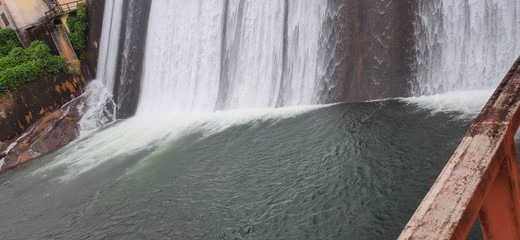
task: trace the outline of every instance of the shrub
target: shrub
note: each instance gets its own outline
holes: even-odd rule
[[[33,41],[27,49],[25,49],[18,47],[13,48],[6,56],[0,57],[0,93],[9,90],[16,90],[21,83],[34,81],[39,77],[48,74],[68,71],[65,61],[59,56],[53,56],[49,47],[44,43],[40,41]]]
[[[78,59],[74,59],[76,60],[73,60],[70,64],[69,68],[71,73],[75,75],[80,75],[81,73],[81,64],[79,60]]]
[[[68,35],[72,46],[74,49],[78,57],[82,58],[85,48],[86,44],[87,24],[87,10],[85,4],[79,4],[77,10],[75,14],[71,15],[67,18],[67,24],[70,31]]]
[[[0,29],[0,57],[8,55],[10,51],[14,48],[19,47],[21,47],[21,45],[14,30],[10,29]]]

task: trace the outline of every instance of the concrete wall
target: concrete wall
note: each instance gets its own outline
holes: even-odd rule
[[[97,71],[97,67],[99,51],[99,47],[102,30],[105,0],[89,0],[87,9],[88,25],[88,30],[87,43],[84,58],[81,62],[84,75],[89,80],[94,79],[96,75]]]
[[[46,24],[48,25],[40,25],[33,28],[29,29],[25,32],[29,42],[31,42],[35,40],[39,40],[42,41],[47,44],[50,48],[53,55],[58,55],[60,54],[56,45],[52,37],[51,32],[54,31],[54,27],[51,25]]]
[[[41,0],[0,0],[5,4],[9,10],[17,28],[23,28],[36,22],[44,16],[45,16],[45,12],[49,10],[48,6]]]
[[[150,11],[151,1],[133,0],[129,0],[124,3],[123,22],[121,29],[120,47],[115,77],[114,92],[114,99],[117,104],[117,118],[128,118],[134,115],[137,109],[139,99],[145,49],[147,36],[148,22]]]
[[[414,74],[413,65],[415,61],[414,29],[413,25],[414,17],[415,1],[411,0],[388,1],[370,0],[330,0],[333,9],[338,9],[338,13],[333,17],[330,44],[336,44],[335,57],[339,63],[338,67],[331,68],[328,73],[328,77],[337,83],[330,94],[329,102],[351,101],[351,102],[394,97],[409,96],[411,92],[410,82]]]
[[[7,6],[4,2],[4,0],[0,0],[0,28],[7,28],[16,29],[16,26],[14,21],[8,9],[7,10]],[[1,19],[2,13],[6,17],[8,24],[5,23],[3,19],[2,17]]]
[[[64,104],[81,94],[86,82],[83,77],[60,73],[53,76],[49,76],[43,77],[33,82],[23,85],[15,92],[7,92],[0,95],[0,141],[7,141],[19,135],[26,130],[26,128],[37,121],[46,113],[53,112],[57,110]]]

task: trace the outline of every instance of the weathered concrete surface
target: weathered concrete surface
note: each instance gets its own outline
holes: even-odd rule
[[[2,14],[3,13],[7,19],[7,22],[5,22],[2,18],[0,21],[0,28],[7,28],[16,29],[13,18],[11,16],[5,4],[1,4],[0,7],[0,14]]]
[[[114,91],[114,100],[117,104],[117,118],[122,119],[130,117],[134,115],[136,111],[139,98],[145,49],[147,36],[148,22],[151,5],[151,1],[131,0],[124,2],[123,9],[125,9],[122,18],[124,19],[121,28],[121,41],[115,78]]]
[[[470,128],[455,152],[403,231],[399,239],[430,239],[434,237],[438,239],[465,239],[480,211],[483,232],[486,239],[520,239],[520,177],[514,144],[514,136],[520,124],[520,57],[504,79]]]
[[[7,7],[9,11],[11,16],[14,21],[17,28],[24,28],[27,26],[35,23],[43,17],[45,16],[45,12],[49,10],[48,6],[41,0],[2,0]]]
[[[79,1],[77,0],[58,0],[58,2],[60,5],[72,3]]]
[[[53,20],[47,18],[36,25],[32,25],[28,28],[18,31],[19,35],[24,46],[28,46],[31,41],[38,40],[45,42],[51,49],[52,55],[61,55],[69,63],[76,58],[76,56],[73,50],[70,46],[68,39],[64,30],[60,29],[57,29],[55,25],[62,23],[66,21],[66,16],[64,15]],[[52,36],[53,32],[57,36],[56,43]],[[67,24],[63,24],[64,27],[67,28]],[[63,2],[69,2],[68,0]],[[38,1],[43,2],[42,0]]]
[[[87,80],[93,80],[96,76],[99,51],[99,47],[102,30],[103,20],[104,16],[105,0],[89,0],[87,10],[88,25],[87,30],[87,42],[83,60],[81,61],[82,65],[83,74]]]
[[[67,34],[64,29],[55,29],[54,33],[56,37],[55,38],[55,43],[58,48],[60,55],[65,61],[68,65],[74,62],[77,58],[76,54],[68,38]]]
[[[409,84],[414,72],[413,65],[415,61],[414,40],[414,29],[413,24],[414,18],[415,1],[411,0],[389,1],[363,0],[330,0],[331,9],[337,9],[338,13],[326,24],[332,24],[333,28],[329,37],[330,44],[337,44],[336,48],[328,47],[333,51],[327,54],[333,54],[340,65],[330,65],[327,71],[327,77],[337,83],[326,88],[332,88],[328,102],[340,102],[345,101],[352,102],[395,97],[409,96],[411,92]]]
[[[61,73],[53,76],[49,76],[43,77],[37,80],[23,85],[15,93],[9,92],[0,95],[0,141],[8,141],[22,134],[29,126],[37,121],[48,112],[52,112],[57,110],[64,104],[81,94],[86,83],[85,79],[80,76],[75,76]]]
[[[47,44],[50,48],[53,55],[60,55],[60,53],[52,37],[51,32],[55,30],[53,30],[53,25],[49,23],[50,24],[45,24],[36,26],[25,31],[26,35],[27,36],[29,41],[32,41],[37,40],[42,41]]]

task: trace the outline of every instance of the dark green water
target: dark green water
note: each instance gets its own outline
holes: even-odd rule
[[[352,104],[341,104],[313,110],[287,118],[262,118],[233,126],[206,137],[204,131],[191,131],[163,144],[127,154],[121,154],[91,170],[67,180],[59,179],[67,171],[65,166],[37,172],[33,170],[53,163],[57,157],[68,149],[0,176],[0,210],[1,214],[0,235],[2,239],[395,239],[407,222],[460,141],[472,120],[458,118],[457,113],[435,113],[396,101]],[[82,144],[77,143],[67,147],[71,151]]]

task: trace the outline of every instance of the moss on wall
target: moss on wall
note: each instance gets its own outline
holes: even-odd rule
[[[68,35],[70,42],[73,47],[76,54],[79,58],[83,58],[84,56],[85,49],[87,37],[87,10],[86,5],[82,4],[78,6],[78,7],[76,12],[67,18],[67,26],[69,27],[70,31]]]

